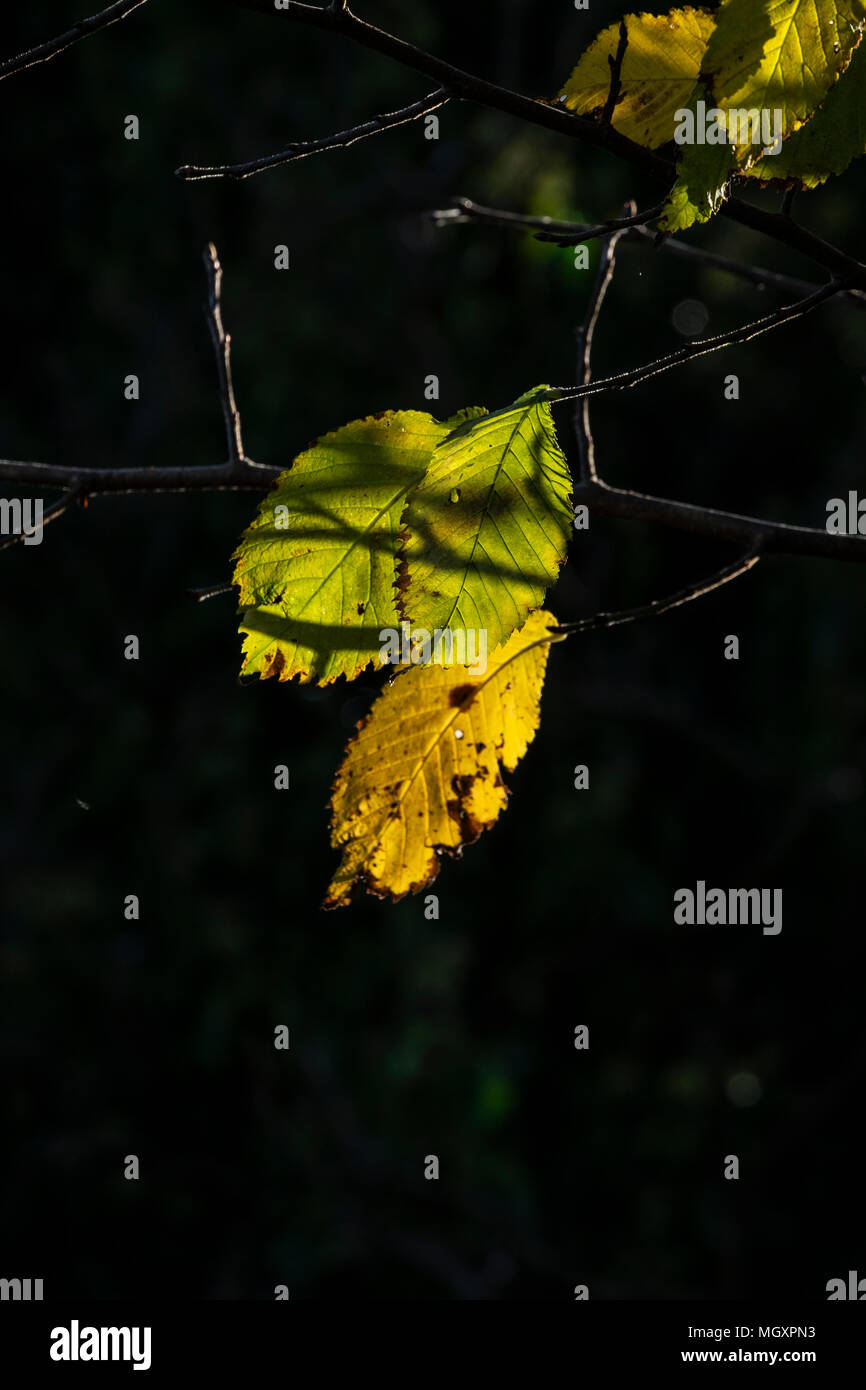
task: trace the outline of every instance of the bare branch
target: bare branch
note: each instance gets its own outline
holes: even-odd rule
[[[282,470],[246,460],[249,469],[240,474],[231,472],[228,464],[137,467],[70,466],[41,462],[0,459],[0,485],[47,489],[68,489],[80,482],[83,491],[88,497],[145,493],[174,493],[226,491],[267,491]]]
[[[216,356],[220,398],[227,436],[228,460],[225,466],[233,478],[243,480],[251,470],[257,471],[264,467],[248,458],[245,453],[242,438],[241,422],[235,399],[231,365],[231,337],[224,332],[221,311],[222,270],[214,244],[210,242],[204,253],[208,282],[207,320]]]
[[[20,71],[49,60],[87,36],[120,20],[144,4],[147,0],[119,0],[99,13],[76,23],[71,29],[56,37],[0,63],[0,81]]]
[[[759,543],[762,553],[830,559],[866,564],[866,538],[770,521],[612,487],[600,482],[574,484],[574,503],[586,503],[594,513],[668,527],[750,546]],[[36,462],[0,461],[0,485],[66,489],[77,483],[86,496],[156,493],[180,493],[224,491],[261,492],[269,490],[281,470],[259,464],[242,477],[228,477],[226,464],[167,468],[75,468]]]
[[[663,526],[732,542],[750,549],[759,548],[762,554],[799,555],[866,563],[866,538],[855,534],[839,534],[817,529],[770,521],[612,487],[600,482],[574,485],[573,502],[587,505],[592,513]]]
[[[641,382],[684,363],[732,345],[745,343],[793,320],[800,318],[839,293],[843,286],[837,281],[831,281],[805,298],[776,310],[772,314],[710,339],[700,339],[684,346],[673,353],[642,366],[577,387],[551,388],[545,398],[553,402],[630,389]]]
[[[631,609],[612,612],[603,612],[575,622],[557,625],[548,630],[559,635],[609,628],[648,617],[657,616],[705,596],[751,570],[758,562],[760,556],[757,550],[723,568],[710,577],[696,582],[664,598]]]
[[[642,226],[660,216],[664,206],[661,202],[647,211],[609,220],[598,224],[584,226],[541,216],[528,216],[485,207],[465,197],[455,197],[451,207],[432,211],[429,215],[438,227],[471,221],[476,221],[504,228],[534,230],[537,240],[553,242],[560,246],[570,246],[608,235],[615,231]]]
[[[211,242],[204,253],[208,285],[206,316],[216,356],[220,400],[226,429],[228,460],[220,465],[143,468],[111,468],[68,466],[0,459],[0,483],[64,490],[69,494],[51,508],[50,519],[62,513],[76,496],[134,493],[238,490],[243,491],[266,491],[281,470],[250,460],[244,452],[240,419],[233,388],[230,352],[231,340],[224,330],[221,311],[221,268],[215,246]]]
[[[245,458],[242,439],[241,423],[235,400],[231,368],[230,350],[231,338],[224,333],[221,312],[221,293],[222,271],[214,243],[209,243],[204,254],[209,290],[207,312],[208,324],[216,356],[220,397],[226,429],[229,462],[233,469],[241,468]]]
[[[438,228],[475,221],[518,231],[534,232],[535,239],[565,247],[570,247],[608,234],[622,227],[628,228],[627,242],[637,243],[672,256],[724,272],[759,287],[802,296],[815,291],[821,287],[812,282],[773,271],[760,266],[749,265],[692,245],[672,236],[660,238],[645,225],[661,213],[662,204],[632,218],[619,218],[596,224],[580,224],[544,216],[518,214],[504,209],[484,207],[465,197],[455,197],[451,207],[432,211],[429,215]],[[866,309],[866,292],[847,289],[841,297],[861,310]]]
[[[86,501],[85,495],[82,488],[78,485],[73,485],[69,491],[51,505],[42,515],[41,524],[42,528],[63,514],[73,503]],[[12,535],[0,544],[0,550],[5,550],[26,539],[34,533],[22,531]]]
[[[623,230],[604,238],[595,284],[589,302],[584,322],[576,331],[578,350],[578,363],[577,386],[581,388],[588,385],[591,379],[591,356],[594,334],[599,315],[613,274],[618,242],[626,234]],[[577,401],[574,414],[574,425],[577,442],[581,480],[585,482],[597,480],[594,443],[590,422],[590,409],[588,397],[584,396]]]
[[[681,259],[729,274],[761,289],[765,288],[782,293],[804,296],[817,291],[820,287],[815,283],[757,266],[745,264],[682,241],[675,237],[665,237],[660,240],[646,227],[634,227],[629,233],[626,240],[646,246]],[[848,289],[839,297],[847,303],[861,310],[866,309],[866,293],[860,290]]]
[[[444,105],[449,99],[449,94],[443,86],[426,96],[393,112],[376,116],[365,122],[333,135],[310,141],[293,143],[280,152],[244,163],[214,166],[183,165],[175,171],[176,175],[187,181],[220,178],[241,180],[266,170],[332,149],[347,147],[360,140],[410,122]]]
[[[205,601],[213,597],[234,591],[234,585],[230,582],[226,582],[215,585],[202,588],[193,588],[186,591],[189,596],[200,602]]]
[[[360,18],[346,7],[336,11],[330,6],[316,6],[293,0],[283,0],[285,6],[276,11],[272,0],[233,0],[237,7],[286,21],[295,21],[345,36],[363,47],[391,58],[405,67],[433,78],[456,96],[518,117],[573,138],[583,138],[589,143],[618,154],[636,167],[671,183],[676,174],[673,163],[632,142],[612,128],[567,111],[564,107],[527,97],[467,72]]]

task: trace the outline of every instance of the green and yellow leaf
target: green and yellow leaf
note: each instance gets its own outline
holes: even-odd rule
[[[731,144],[694,144],[682,145],[677,170],[677,178],[658,223],[660,230],[670,232],[682,231],[696,223],[706,222],[717,212],[724,200],[730,179],[735,170],[735,151]],[[696,103],[694,98],[688,109],[695,111]],[[697,91],[703,98],[703,89],[699,87]]]
[[[462,412],[444,423],[418,411],[390,411],[348,424],[318,440],[279,477],[234,554],[236,565],[233,582],[238,586],[244,638],[242,675],[330,683],[342,675],[353,680],[377,653],[381,628],[396,628],[399,621],[395,595],[396,563],[400,540],[400,520],[408,491],[423,477],[435,448],[469,412]]]
[[[646,147],[655,148],[673,139],[675,111],[688,105],[700,72],[703,56],[713,28],[714,16],[706,10],[689,7],[673,9],[666,15],[633,14],[626,17],[628,41],[622,65],[620,94],[611,120],[616,131]],[[558,96],[561,103],[578,114],[589,115],[603,111],[611,85],[611,69],[608,59],[615,57],[619,40],[619,22],[604,30],[587,49]]]
[[[424,481],[411,494],[403,517],[407,534],[402,555],[405,590],[399,595],[404,617],[425,630],[486,630],[489,650],[504,642],[542,602],[565,557],[573,517],[569,502],[572,485],[568,467],[558,443],[543,385],[521,396],[512,406],[462,423],[437,446]]]
[[[854,53],[848,70],[832,89],[821,107],[808,122],[785,142],[779,155],[759,160],[748,172],[749,176],[763,181],[797,179],[808,188],[818,187],[831,176],[843,173],[852,161],[866,153],[866,44],[861,44]]]
[[[473,675],[467,666],[415,666],[398,675],[384,690],[351,742],[336,779],[331,806],[333,847],[342,851],[342,859],[324,905],[327,909],[347,905],[358,886],[377,896],[396,900],[426,887],[438,874],[441,853],[457,855],[495,822],[508,800],[500,770],[513,770],[535,735],[539,719],[539,703],[555,618],[541,610],[490,657],[485,673]]]
[[[723,0],[701,69],[717,106],[723,110],[781,111],[781,137],[783,141],[814,114],[846,68],[857,45],[866,10],[863,0]],[[753,147],[737,142],[740,159],[755,151]]]

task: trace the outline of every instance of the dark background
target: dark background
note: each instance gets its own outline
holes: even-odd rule
[[[660,619],[574,639],[552,650],[539,735],[515,775],[508,814],[437,879],[441,919],[425,921],[422,897],[325,914],[319,906],[337,858],[328,845],[328,791],[350,730],[377,687],[237,686],[240,647],[231,595],[196,604],[186,590],[228,579],[230,554],[258,502],[252,495],[98,498],[49,527],[42,546],[2,552],[2,1059],[1,1276],[43,1277],[46,1295],[269,1299],[279,1282],[296,1298],[569,1298],[579,1282],[596,1298],[823,1297],[826,1280],[865,1266],[859,1136],[866,1058],[862,1028],[865,570],[828,561],[775,559],[708,599]],[[111,466],[218,463],[225,446],[203,305],[202,247],[217,242],[246,444],[252,458],[284,466],[319,433],[386,407],[424,408],[424,376],[441,377],[440,418],[469,403],[500,407],[533,384],[573,379],[574,339],[593,273],[574,270],[572,254],[516,234],[465,225],[436,231],[424,214],[459,194],[515,210],[595,220],[658,194],[610,157],[465,103],[444,108],[438,144],[415,125],[239,183],[180,183],[175,166],[253,157],[395,108],[436,85],[338,38],[223,5],[152,2],[127,20],[3,84],[0,447],[3,457]],[[829,498],[863,485],[866,319],[841,303],[760,341],[696,362],[593,409],[600,469],[610,483],[819,527]],[[621,4],[413,2],[358,1],[362,15],[476,72],[534,95],[554,96],[585,46]],[[684,298],[705,303],[712,333],[760,315],[778,298],[638,246],[625,246],[598,337],[596,371],[634,365],[682,343],[671,316]],[[600,517],[579,536],[550,605],[562,620],[659,597],[735,558],[723,544]],[[673,892],[702,878],[710,885],[784,888],[784,929],[674,926]],[[797,204],[805,224],[859,255],[865,172],[860,167]],[[820,271],[722,220],[689,237],[699,245],[817,279]],[[6,11],[0,57],[52,35],[80,16],[81,0]],[[574,453],[567,405],[556,412],[563,448]],[[273,790],[274,764],[290,765],[291,791]],[[726,373],[740,374],[741,401],[722,399]],[[289,244],[292,270],[274,271],[273,246]],[[574,764],[590,765],[591,790],[573,790]],[[740,1181],[723,1180],[724,1155],[740,1155]],[[273,1028],[291,1027],[291,1051],[274,1052]],[[123,378],[140,375],[141,401],[124,401]],[[140,895],[141,921],[124,921],[123,898]],[[740,661],[722,659],[726,634],[740,635]],[[123,1180],[126,1154],[140,1156],[140,1181]],[[122,138],[127,113],[142,122],[137,144]],[[122,659],[129,633],[141,637],[141,660]],[[439,1183],[422,1178],[429,1153],[440,1157]],[[579,1023],[590,1026],[590,1051],[572,1047]]]

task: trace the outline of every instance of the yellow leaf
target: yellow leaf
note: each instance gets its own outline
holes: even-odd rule
[[[622,66],[620,95],[611,121],[616,131],[646,147],[657,148],[673,138],[675,111],[687,106],[701,70],[701,63],[714,23],[713,15],[702,9],[687,7],[658,16],[644,14],[626,16],[628,41]],[[611,85],[611,69],[607,58],[615,56],[619,40],[619,22],[604,30],[586,50],[558,98],[568,109],[583,115],[603,111]]]
[[[499,769],[513,770],[538,728],[540,698],[550,642],[558,639],[547,630],[557,622],[548,612],[538,611],[489,657],[486,672],[473,674],[467,666],[418,665],[407,670],[385,688],[350,744],[336,780],[332,800],[332,846],[342,850],[342,860],[323,906],[329,909],[347,904],[360,883],[372,894],[397,900],[426,886],[438,875],[440,852],[457,855],[495,821],[506,804],[508,794]]]

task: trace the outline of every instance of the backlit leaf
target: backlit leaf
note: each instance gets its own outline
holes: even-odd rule
[[[405,589],[399,597],[405,618],[423,629],[486,631],[489,650],[503,642],[543,600],[565,557],[572,519],[569,497],[572,485],[567,465],[557,441],[549,404],[543,397],[547,387],[536,387],[507,408],[464,422],[437,447],[425,478],[409,498],[403,521],[407,534],[402,557]]]
[[[673,138],[675,111],[688,105],[700,72],[702,60],[714,23],[713,15],[702,9],[687,7],[672,10],[666,15],[633,14],[626,17],[628,41],[622,66],[620,95],[611,120],[616,131],[644,146],[655,149]],[[558,97],[567,108],[583,116],[603,111],[611,85],[611,69],[607,58],[615,56],[619,40],[619,22],[604,30],[586,50]]]
[[[854,159],[866,153],[866,44],[861,44],[855,52],[848,70],[832,89],[820,108],[804,127],[796,131],[784,145],[779,156],[761,159],[748,171],[750,177],[765,181],[794,178],[811,188],[817,187],[832,175],[841,174]]]
[[[444,423],[418,411],[391,411],[353,422],[319,439],[281,474],[235,552],[234,584],[238,585],[244,638],[242,675],[329,683],[341,675],[353,679],[379,651],[379,630],[398,626],[395,587],[401,516],[408,491],[423,477],[435,447],[469,412],[463,412]]]
[[[330,908],[346,905],[359,885],[376,896],[397,899],[422,889],[438,875],[440,853],[458,854],[496,820],[508,800],[500,770],[515,768],[538,728],[540,697],[555,618],[541,610],[489,658],[486,672],[474,674],[465,666],[416,665],[398,675],[384,690],[351,742],[336,780],[332,800],[332,846],[342,851],[342,860],[324,905]]]
[[[701,69],[709,85],[715,105],[728,112],[735,109],[782,113],[780,136],[784,140],[816,111],[848,64],[866,14],[864,0],[723,0]],[[749,152],[744,142],[737,140],[741,153]]]
[[[681,231],[693,225],[709,220],[718,210],[725,198],[729,181],[735,170],[735,150],[730,144],[693,143],[682,145],[677,170],[677,178],[659,221],[659,230],[671,232]],[[689,107],[694,113],[697,101],[693,99]],[[703,87],[696,89],[703,99]]]

